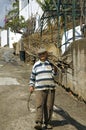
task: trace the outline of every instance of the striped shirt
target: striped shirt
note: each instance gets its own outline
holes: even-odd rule
[[[34,65],[32,69],[31,78],[30,76],[30,81],[29,85],[31,86],[35,86],[35,89],[38,90],[39,90],[54,89],[55,87],[55,85],[53,76],[54,76],[53,68],[52,64],[48,61],[42,62],[40,61],[41,60],[37,61]]]

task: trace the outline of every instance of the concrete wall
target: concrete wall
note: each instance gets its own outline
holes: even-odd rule
[[[10,28],[8,31],[9,31],[7,35],[7,31],[8,30],[2,30],[1,33],[1,47],[3,47],[8,44],[9,44],[10,49],[11,48],[13,48],[13,43],[18,42],[21,38],[22,35],[18,33],[14,33],[10,31]],[[9,40],[9,43],[8,42]]]
[[[3,46],[7,45],[7,30],[2,30],[1,33],[1,47],[5,47]]]
[[[68,50],[64,53],[63,58],[66,57],[64,60],[67,62],[71,62],[72,69],[69,68],[65,70],[65,73],[60,73],[59,77],[59,81],[65,88],[69,88],[74,94],[78,95],[78,97],[86,101],[86,39],[83,39],[73,42],[71,46],[69,46]]]

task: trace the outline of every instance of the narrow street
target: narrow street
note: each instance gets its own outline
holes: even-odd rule
[[[32,112],[28,111],[27,104],[28,99],[29,95],[28,86],[29,78],[32,66],[29,63],[27,64],[20,60],[19,56],[15,56],[11,55],[10,58],[7,58],[7,54],[9,54],[5,52],[11,51],[12,50],[2,49],[0,47],[0,130],[33,130],[34,124],[35,112]],[[62,87],[57,85],[56,92],[55,102],[53,116],[52,124],[54,125],[53,130],[86,130],[86,104],[82,101],[77,100],[72,94],[65,91]]]

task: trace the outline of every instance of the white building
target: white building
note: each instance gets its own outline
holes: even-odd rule
[[[19,15],[21,16],[22,15],[25,19],[25,21],[29,19],[27,18],[31,18],[33,16],[37,17],[36,18],[36,26],[35,30],[38,28],[39,24],[39,20],[43,13],[42,9],[41,8],[37,2],[35,1],[37,0],[28,0],[30,1],[26,0],[19,0]]]

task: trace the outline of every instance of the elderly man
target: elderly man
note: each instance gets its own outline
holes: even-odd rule
[[[32,92],[35,90],[36,94],[36,110],[37,108],[35,124],[34,128],[40,130],[42,129],[42,124],[44,123],[46,128],[52,128],[51,121],[52,114],[54,101],[55,97],[55,85],[53,76],[57,73],[57,71],[54,65],[49,62],[48,59],[48,54],[45,48],[41,48],[38,52],[38,55],[39,59],[33,66],[31,75],[30,80],[29,87],[29,91]]]

